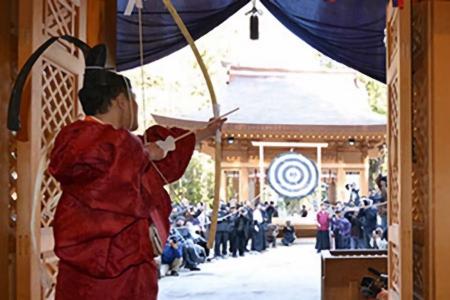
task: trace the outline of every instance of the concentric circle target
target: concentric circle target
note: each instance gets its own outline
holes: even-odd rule
[[[284,153],[276,157],[271,164],[268,171],[268,181],[271,187],[280,195],[290,198],[301,198],[309,195],[317,188],[319,179],[319,173],[315,163],[299,153],[287,152],[289,153]]]

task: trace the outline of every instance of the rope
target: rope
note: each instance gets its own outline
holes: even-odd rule
[[[146,104],[146,99],[144,81],[145,81],[144,62],[144,57],[143,36],[143,28],[142,15],[142,11],[143,7],[142,6],[138,8],[138,12],[139,32],[139,41],[140,61],[140,65],[141,85],[141,89],[143,105],[143,110],[144,118],[143,116],[144,124],[144,128],[147,124],[147,120],[146,117],[147,113]]]

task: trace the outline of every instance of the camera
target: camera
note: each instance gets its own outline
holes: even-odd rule
[[[360,284],[360,290],[362,295],[366,297],[375,298],[376,298],[379,293],[384,289],[387,289],[388,285],[388,279],[387,275],[380,272],[372,268],[368,268],[368,271],[376,276],[375,278],[371,277],[363,277]]]

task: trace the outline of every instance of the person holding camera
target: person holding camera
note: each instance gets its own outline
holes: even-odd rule
[[[171,237],[165,247],[161,256],[161,266],[160,270],[161,278],[168,275],[173,276],[179,276],[178,272],[182,264],[182,248],[175,237]]]
[[[244,207],[240,207],[238,211],[238,215],[235,217],[234,221],[235,243],[236,247],[234,247],[232,253],[233,257],[237,257],[237,253],[239,253],[239,256],[244,256],[246,246],[247,238],[247,227],[249,226],[250,220],[248,217],[247,211]]]
[[[377,208],[375,207],[370,199],[363,199],[363,205],[358,213],[358,217],[361,221],[363,231],[364,243],[365,248],[370,248],[370,239],[371,241],[373,231],[377,228]]]
[[[345,187],[350,193],[349,203],[353,203],[355,206],[359,206],[361,201],[360,201],[361,199],[359,194],[359,190],[354,182],[351,184],[346,184]]]
[[[287,219],[286,224],[283,230],[283,236],[282,241],[281,241],[284,246],[289,246],[293,244],[296,238],[295,234],[295,230],[293,226],[292,225],[290,220],[288,220]]]
[[[382,228],[380,226],[373,231],[372,237],[370,241],[370,244],[371,248],[376,249],[383,250],[387,250],[388,243],[384,237],[384,233]]]

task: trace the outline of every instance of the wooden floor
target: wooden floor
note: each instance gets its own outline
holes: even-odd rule
[[[314,239],[302,239],[290,247],[279,246],[275,249],[271,249],[261,254],[250,255],[240,258],[230,258],[214,261],[200,266],[201,272],[181,272],[179,277],[167,277],[160,280],[160,287],[159,300],[193,299],[200,300],[250,300],[254,299],[261,300],[277,299],[290,300],[298,299],[307,300],[320,300],[320,255],[314,251]]]

